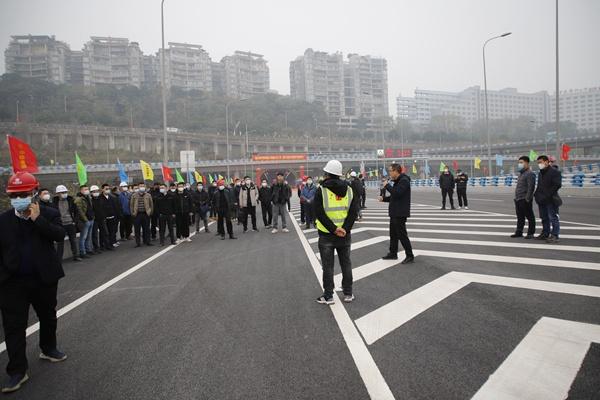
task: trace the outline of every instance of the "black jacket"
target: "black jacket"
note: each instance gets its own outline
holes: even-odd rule
[[[456,187],[458,189],[466,189],[468,182],[468,175],[464,173],[460,173],[455,179]]]
[[[65,232],[62,226],[59,212],[51,207],[40,206],[40,216],[34,221],[21,219],[15,215],[15,210],[12,208],[0,215],[0,283],[19,273],[21,254],[17,232],[20,228],[20,224],[27,224],[28,228],[32,228],[32,234],[28,237],[33,263],[32,268],[42,282],[49,284],[54,284],[65,275],[62,266],[55,250],[54,243],[64,240]]]
[[[233,201],[232,194],[232,190],[226,188],[224,189],[215,191],[212,198],[212,203],[215,209],[218,213],[226,216],[229,215]]]
[[[546,204],[553,202],[557,205],[555,200],[553,198],[561,187],[562,185],[562,177],[561,172],[557,169],[550,166],[540,171],[538,178],[538,183],[534,195],[535,200],[539,204]]]
[[[325,233],[319,230],[319,235],[330,236],[335,236],[334,233],[337,227],[326,214],[323,205],[323,187],[331,191],[338,196],[342,197],[346,196],[348,190],[352,190],[348,183],[337,178],[330,178],[325,180],[315,193],[314,206],[315,219],[320,221],[330,233]],[[342,227],[347,233],[345,240],[350,238],[350,232],[358,215],[360,200],[360,196],[353,193],[353,198],[348,211],[348,214],[342,226]]]
[[[442,172],[442,173],[439,178],[439,185],[441,189],[454,189],[455,185],[454,178],[452,174],[450,173],[446,174]]]
[[[263,204],[267,205],[271,203],[272,199],[272,189],[269,187],[262,187],[262,185],[259,189],[259,201]]]
[[[155,199],[153,204],[158,215],[175,215],[175,194],[168,191],[164,195],[160,193]]]
[[[184,190],[183,192],[175,192],[174,196],[175,212],[176,213],[189,214],[187,213],[193,212],[193,208],[192,199],[191,195],[189,191]]]
[[[391,218],[404,217],[410,217],[411,192],[410,177],[403,173],[394,181],[393,186],[389,183],[383,188],[390,193],[389,197],[383,197],[383,202],[389,202],[388,214]]]
[[[352,178],[350,182],[350,186],[352,187],[355,197],[356,196],[362,197],[364,189],[364,188],[362,184],[358,178]]]
[[[74,198],[73,197],[69,195],[66,200],[67,200],[69,208],[69,211],[74,224],[76,224],[79,220],[79,212],[74,202]],[[50,204],[50,206],[57,210],[58,210],[59,206],[59,204],[58,206],[60,200],[59,196],[55,196]],[[60,210],[59,213],[60,215]]]
[[[192,199],[194,211],[200,213],[205,212],[209,209],[210,205],[210,198],[208,192],[204,190],[199,191],[197,190],[192,192]]]
[[[272,192],[272,204],[286,204],[290,198],[291,192],[291,188],[286,183],[279,184],[275,183],[271,188]]]

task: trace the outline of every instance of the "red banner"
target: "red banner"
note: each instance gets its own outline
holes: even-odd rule
[[[403,158],[412,157],[412,149],[401,149],[388,148],[384,149],[384,154],[385,158],[395,158],[393,157]]]
[[[162,168],[163,182],[172,182],[173,180],[170,168],[164,165],[162,165]]]
[[[571,149],[571,147],[567,144],[565,142],[562,146],[562,152],[561,159],[564,160],[569,160],[569,153]]]
[[[264,154],[260,154],[256,153],[252,155],[252,161],[303,161],[307,160],[307,153],[282,153]]]
[[[12,136],[7,135],[9,149],[12,161],[13,171],[15,172],[27,172],[34,173],[38,172],[38,165],[36,156],[28,144]]]

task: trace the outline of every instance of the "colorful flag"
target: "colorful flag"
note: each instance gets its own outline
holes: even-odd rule
[[[387,177],[388,175],[388,173],[385,167],[382,167],[382,175],[383,177]]]
[[[412,172],[413,174],[417,174],[418,173],[416,164],[413,164],[412,168]]]
[[[143,178],[146,182],[146,180],[151,181],[154,179],[154,174],[150,164],[142,160],[140,160],[140,165],[142,172]]]
[[[365,165],[363,161],[361,161],[360,166],[360,172],[363,178],[367,177],[366,176],[366,174]]]
[[[428,163],[425,166],[425,171],[426,175],[430,175],[431,173],[431,169]]]
[[[496,157],[496,166],[501,167],[503,166],[503,156],[499,154],[497,154]]]
[[[163,180],[164,183],[172,182],[173,180],[171,173],[171,169],[163,164],[161,168],[162,172]]]
[[[532,149],[531,151],[530,149],[529,156],[531,162],[537,160],[539,154]]]
[[[209,179],[209,183],[211,184],[215,181],[214,180],[211,174],[208,174]]]
[[[569,153],[571,149],[571,147],[567,144],[565,142],[562,146],[562,152],[561,159],[564,160],[569,160]]]
[[[76,151],[75,155],[76,161],[76,169],[80,186],[86,184],[87,184],[87,171],[85,166]]]
[[[452,161],[453,170],[456,170],[454,171],[458,170],[459,166],[457,161],[455,160]]]
[[[128,176],[125,170],[123,165],[117,157],[117,161],[119,173],[119,178],[120,182],[128,182],[129,180]]]
[[[225,178],[223,176],[219,174],[218,176],[218,180],[222,180]]]
[[[439,171],[442,172],[443,172],[446,167],[447,167],[445,163],[442,161],[440,162]]]
[[[195,170],[193,171],[196,182],[205,184],[203,176]]]
[[[38,172],[37,157],[28,144],[12,136],[7,135],[9,150],[12,162],[13,172],[27,172],[34,173]]]
[[[175,169],[176,175],[176,182],[179,183],[185,182],[185,181],[181,175],[178,169]]]
[[[474,168],[476,169],[480,169],[480,164],[482,160],[478,157],[475,157],[474,162]]]

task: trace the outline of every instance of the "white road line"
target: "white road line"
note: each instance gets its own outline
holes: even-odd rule
[[[533,327],[519,344],[474,396],[471,400],[512,400],[516,399],[529,400],[543,399],[548,400],[561,400],[566,398],[592,342],[600,343],[600,325],[591,324],[546,317],[542,317]]]
[[[98,287],[87,293],[83,296],[63,307],[57,311],[57,318],[59,318],[101,293],[112,286],[150,263],[176,247],[183,244],[184,242],[175,245],[171,245],[144,260]],[[26,337],[28,337],[39,330],[39,322],[37,322],[26,329]],[[6,350],[6,343],[2,342],[0,345],[0,354]],[[190,237],[194,236],[197,232],[191,232]],[[207,224],[209,226],[215,223],[214,221]]]
[[[408,232],[423,233],[448,234],[449,235],[472,235],[508,237],[510,236],[510,232],[488,231],[451,230],[426,229],[412,228],[407,228]],[[600,240],[600,236],[596,235],[572,235],[564,234],[559,237],[566,239],[591,240]],[[368,227],[361,227],[351,231],[352,234],[371,231],[382,231],[387,232],[390,228]],[[308,243],[313,243],[317,242],[318,238],[311,238]],[[513,240],[519,240],[518,238]]]
[[[433,223],[429,222],[411,222],[410,218],[407,223],[408,226],[414,225],[415,226],[442,226],[465,227],[476,227],[499,228],[510,228],[514,229],[516,225],[516,220],[514,224],[506,224],[502,225],[498,224],[473,224],[447,223],[437,222]],[[560,231],[567,230],[596,231],[600,231],[600,228],[589,227],[569,226],[565,226],[561,224]],[[371,221],[367,219],[363,219],[362,221],[355,221],[363,225],[389,225],[389,222],[375,221]],[[562,220],[561,223],[565,223]],[[311,232],[309,231],[303,231],[306,232]]]
[[[356,320],[356,325],[369,345],[393,331],[423,312],[427,310],[469,284],[478,283],[552,292],[594,297],[600,297],[600,287],[535,280],[489,275],[458,272],[451,272],[375,310]]]
[[[355,250],[385,241],[389,240],[389,237],[385,236],[378,236],[369,239],[354,243],[351,243],[351,250]],[[320,253],[315,253],[316,257],[320,260]]]
[[[331,310],[361,377],[370,396],[373,400],[393,400],[394,397],[391,391],[359,333],[348,313],[338,297],[336,303],[330,307]],[[298,224],[291,218],[292,222],[315,274],[322,287],[321,266]]]
[[[482,201],[493,202],[504,202],[504,200],[488,199],[472,198],[467,199],[470,200]]]
[[[424,256],[464,260],[471,260],[502,263],[507,264],[529,265],[543,267],[569,268],[600,271],[600,263],[565,260],[548,259],[529,257],[523,257],[503,256],[473,253],[453,252],[438,251],[434,250],[423,250],[413,249],[413,252],[416,257]],[[353,268],[353,278],[354,282],[370,276],[396,265],[401,262],[403,251],[398,254],[400,260],[376,260],[358,267]],[[334,277],[336,287],[341,287],[341,273]]]

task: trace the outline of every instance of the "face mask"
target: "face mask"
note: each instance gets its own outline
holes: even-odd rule
[[[524,164],[522,163],[518,163],[518,167],[517,167],[519,171],[523,170],[524,168]]]
[[[267,183],[265,182],[263,182],[262,185],[262,187],[267,187]]]
[[[447,174],[449,173],[449,170],[444,170],[444,173]]]
[[[146,190],[146,188],[144,187],[139,187],[138,191],[142,193],[144,193]]]
[[[245,182],[247,186],[250,186],[252,181],[250,180],[246,180]]]
[[[32,200],[32,196],[29,196],[25,198],[11,198],[10,201],[12,206],[15,210],[19,212],[23,212],[27,210],[30,205]]]
[[[189,189],[188,190],[191,188],[189,187],[191,186],[187,185],[186,184],[185,189]]]
[[[99,197],[100,193],[98,192],[94,192],[93,191],[92,196],[96,198]]]
[[[48,194],[44,194],[46,195],[41,196],[41,200],[46,201],[46,202],[50,200],[50,195]]]
[[[68,198],[68,194],[66,193],[61,193],[60,196],[62,199],[66,199]]]
[[[200,191],[204,190],[203,189],[203,186],[199,185],[198,187],[197,185],[197,190]]]
[[[308,185],[312,185],[313,183],[313,181],[312,180],[308,180],[307,183]]]
[[[183,187],[179,187],[178,189],[177,187],[178,192],[182,193],[184,190],[184,188]]]
[[[88,190],[84,190],[83,193],[83,195],[88,196],[90,195],[90,191]]]
[[[166,193],[166,189],[161,188],[160,190],[159,188],[159,190],[161,194],[165,194]]]
[[[111,193],[110,189],[106,189],[108,190],[104,190],[104,194],[109,195]]]
[[[171,188],[170,190],[171,192],[175,192],[177,190],[175,188]]]
[[[540,170],[542,170],[546,168],[546,165],[542,163],[538,163],[538,166]]]

